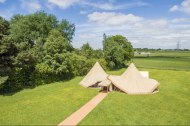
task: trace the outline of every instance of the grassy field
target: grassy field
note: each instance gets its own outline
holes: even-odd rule
[[[190,71],[190,58],[160,58],[151,57],[147,58],[136,58],[134,59],[134,63],[140,68],[149,68],[160,69],[175,70],[183,70],[187,71],[186,70]]]
[[[160,125],[186,125],[190,124],[190,108],[189,110],[190,103],[190,99],[189,95],[190,89],[190,71],[183,71],[167,70],[145,69],[151,72],[150,73],[151,77],[157,79],[160,83],[160,89],[159,93],[151,95],[127,95],[123,93],[117,92],[110,92],[106,99],[99,104],[79,125],[91,125],[89,124],[98,125],[124,125],[122,124],[131,125]],[[120,73],[124,72],[120,69]],[[115,73],[119,74],[119,70]],[[110,72],[113,74],[115,72]]]
[[[189,110],[190,102],[190,59],[187,53],[183,54],[177,54],[181,57],[174,57],[174,53],[172,54],[167,54],[154,56],[135,58],[134,61],[137,67],[141,70],[146,70],[150,72],[150,77],[160,81],[160,89],[159,93],[151,95],[129,95],[118,92],[110,92],[104,101],[103,101],[79,124],[82,125],[130,125],[134,124],[153,125],[186,125],[190,124],[190,108]],[[0,125],[56,125],[87,102],[98,93],[98,89],[85,89],[78,84],[83,77],[77,77],[69,81],[53,83],[52,84],[40,86],[36,88],[24,90],[11,96],[0,96]],[[125,68],[113,71],[108,71],[109,74],[114,74],[119,75],[125,71]]]
[[[79,108],[97,94],[98,90],[94,89],[86,89],[80,86],[78,83],[82,78],[81,77],[77,77],[67,82],[59,82],[47,85],[40,86],[34,89],[28,89],[15,94],[11,96],[0,96],[0,125],[52,125],[56,125],[61,122],[61,121]]]
[[[142,55],[136,54],[135,56],[134,63],[140,68],[150,68],[159,69],[176,70],[180,70],[189,71],[190,69],[190,51],[181,51],[177,52],[173,51],[169,52],[159,51],[160,52],[155,52],[151,53],[147,58],[147,55]]]
[[[160,89],[159,93],[151,95],[127,95],[123,93],[117,92],[113,92],[109,93],[108,97],[84,119],[79,125],[91,125],[89,124],[98,125],[158,125],[190,125],[190,108],[189,110],[190,104],[190,71],[190,53],[188,52],[177,54],[174,52],[170,53],[156,53],[148,57],[139,57],[134,59],[134,63],[137,65],[140,70],[146,70],[150,72],[150,77],[155,79],[160,82],[159,90]],[[119,75],[124,72],[125,68],[120,70],[107,72],[113,74],[117,74]]]

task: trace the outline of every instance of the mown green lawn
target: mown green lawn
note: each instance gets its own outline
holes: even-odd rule
[[[140,70],[146,70],[150,72],[150,77],[160,81],[160,90],[157,94],[149,95],[129,95],[118,92],[110,92],[106,98],[79,124],[82,125],[130,125],[134,124],[143,125],[186,125],[190,124],[190,61],[187,57],[177,58],[149,57],[151,58],[135,58],[134,61]],[[10,96],[0,96],[0,125],[57,125],[68,116],[82,106],[98,93],[98,89],[86,89],[78,84],[83,77],[77,77],[69,81],[54,83],[37,87],[33,89],[27,89]],[[113,71],[108,71],[109,74],[121,75],[125,70],[125,68]]]
[[[67,82],[59,82],[47,85],[40,86],[36,88],[24,90],[15,94],[11,96],[0,96],[0,125],[56,125],[58,124],[64,119],[79,108],[97,94],[98,90],[96,89],[86,89],[82,87],[78,84],[79,82],[82,78],[81,77],[77,77]]]
[[[123,93],[117,92],[111,92],[90,114],[79,124],[82,125],[139,125],[189,125],[190,123],[190,71],[185,71],[165,70],[149,69],[145,69],[150,71],[151,78],[157,79],[160,83],[160,90],[157,94],[147,95],[128,95]],[[124,71],[122,69],[120,72],[121,73]],[[119,74],[119,71],[115,73]],[[113,74],[115,72],[110,72]]]

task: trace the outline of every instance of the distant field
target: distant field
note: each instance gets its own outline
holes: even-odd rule
[[[190,70],[190,51],[186,52],[182,51],[183,52],[154,52],[149,55],[135,55],[134,63],[139,67],[142,68],[146,68],[163,69],[180,70]]]
[[[79,125],[91,125],[89,124],[98,125],[190,125],[190,108],[189,110],[190,103],[190,99],[189,95],[190,89],[190,71],[185,71],[165,70],[149,69],[145,69],[150,71],[150,77],[157,79],[160,83],[160,90],[157,94],[149,95],[127,95],[123,93],[117,92],[110,92],[106,99],[99,104]],[[124,71],[121,69],[120,74]],[[119,74],[119,70],[115,73]]]
[[[135,57],[162,57],[169,58],[167,57],[172,58],[182,58],[183,57],[190,58],[190,51],[153,51],[155,52],[150,52],[149,56],[148,54],[135,54]]]
[[[190,58],[163,58],[157,57],[159,58],[153,57],[154,58],[150,57],[151,58],[136,58],[134,59],[134,63],[140,68],[147,68],[162,69],[180,70],[188,70],[189,72],[190,68]]]

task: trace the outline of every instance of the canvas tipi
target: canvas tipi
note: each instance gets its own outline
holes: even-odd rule
[[[130,64],[130,65],[124,73],[120,76],[117,76],[111,75],[107,78],[112,82],[112,84],[124,92],[128,94],[148,94],[152,93],[157,89],[159,84],[156,80],[143,77],[133,63]]]
[[[101,82],[106,79],[108,75],[106,73],[97,61],[95,64],[85,77],[83,79],[80,83],[82,86],[87,87],[94,87],[98,86],[98,83]]]

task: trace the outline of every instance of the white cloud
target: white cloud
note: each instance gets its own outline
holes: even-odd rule
[[[111,26],[115,26],[122,25],[130,23],[135,23],[142,20],[144,18],[137,16],[136,16],[132,14],[127,14],[127,15],[125,14],[113,12],[94,12],[88,15],[88,17],[89,21],[94,22],[101,24],[103,24]]]
[[[79,35],[79,38],[84,39],[92,39],[98,36],[95,34],[89,33],[91,34],[83,34]]]
[[[14,13],[10,11],[0,11],[0,16],[6,19],[10,19],[13,15]]]
[[[171,22],[174,23],[179,23],[190,22],[190,18],[174,18],[176,19],[172,19]]]
[[[173,12],[178,10],[180,8],[176,5],[175,5],[168,10],[171,12]]]
[[[48,7],[52,7],[52,5],[57,6],[62,9],[66,9],[76,4],[78,4],[82,6],[89,6],[97,9],[106,10],[114,10],[125,9],[133,7],[148,6],[149,6],[149,4],[141,1],[137,1],[129,3],[120,4],[116,4],[115,1],[111,1],[113,0],[106,2],[96,2],[98,1],[94,2],[86,0],[48,0],[48,4],[50,4],[46,6]]]
[[[154,38],[161,39],[172,39],[175,38],[173,39],[178,38],[189,37],[189,35],[187,34],[173,33],[170,34],[157,36],[154,36]]]
[[[73,5],[82,1],[84,0],[48,0],[48,3],[55,5],[61,8],[61,9],[65,9]]]
[[[137,48],[137,47],[146,48],[176,48],[176,44],[179,40],[181,43],[181,48],[189,48],[190,50],[190,23],[189,18],[159,19],[147,19],[136,15],[130,14],[114,13],[110,12],[104,12],[100,13],[98,12],[94,12],[92,17],[88,17],[89,22],[85,22],[84,24],[76,24],[76,33],[73,42],[73,46],[77,47],[77,48],[81,47],[83,43],[88,42],[92,47],[97,49],[102,47],[102,43],[103,35],[105,32],[107,35],[111,35],[120,34],[126,37],[130,41],[131,41],[133,46]],[[141,20],[137,20],[131,21],[131,23],[128,22],[124,23],[123,20],[127,20],[125,18],[126,15],[132,15],[136,17],[140,17]],[[119,14],[119,17],[115,16]],[[118,22],[117,19],[121,19]]]
[[[6,9],[0,10],[0,16],[8,20],[15,14],[16,7],[12,5],[11,7],[10,5],[10,7]]]
[[[171,12],[179,11],[187,14],[190,14],[190,0],[185,0],[179,5],[175,5],[168,10]]]
[[[96,3],[88,2],[84,2],[83,5],[92,6],[90,7],[98,8],[104,10],[114,10],[121,9],[124,7],[120,5],[117,6],[111,3]]]
[[[156,20],[152,20],[150,21],[150,25],[156,27],[161,27],[166,26],[168,22],[167,21],[167,20],[162,19],[158,19]]]
[[[32,13],[33,12],[37,11],[41,9],[41,5],[38,0],[20,0],[21,4],[21,8],[27,10]]]
[[[3,3],[7,0],[0,0],[0,3]]]
[[[86,11],[80,11],[80,14],[84,14],[82,15],[89,13]]]
[[[100,2],[96,2],[96,3],[84,1],[85,2],[82,2],[83,5],[92,6],[90,7],[97,8],[103,10],[114,10],[125,9],[133,7],[147,6],[150,4],[141,1],[131,2],[132,3],[119,4],[115,4],[114,1],[111,1],[106,3]]]

